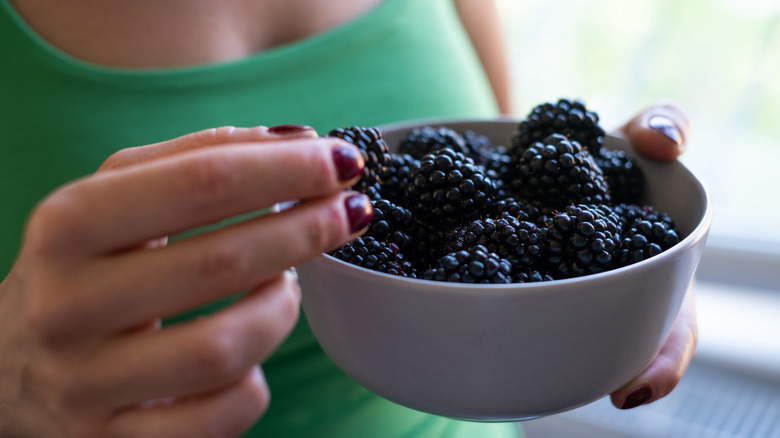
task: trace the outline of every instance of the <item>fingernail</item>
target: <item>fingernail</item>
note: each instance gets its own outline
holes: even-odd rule
[[[368,196],[358,193],[345,198],[345,206],[350,226],[350,231],[354,233],[359,231],[367,227],[373,218],[374,214],[373,206]]]
[[[340,181],[349,181],[361,174],[364,164],[363,158],[361,154],[356,148],[348,146],[339,146],[332,149],[332,158]]]
[[[637,407],[646,403],[652,398],[652,391],[650,387],[646,385],[643,385],[629,394],[626,398],[620,409],[631,409]]]
[[[683,139],[679,130],[669,117],[661,115],[654,115],[648,121],[648,126],[653,130],[664,135],[679,145],[683,144]]]
[[[291,135],[299,133],[305,131],[309,130],[313,130],[313,128],[309,126],[304,125],[290,124],[286,124],[282,125],[279,125],[268,128],[268,133],[279,135]]]

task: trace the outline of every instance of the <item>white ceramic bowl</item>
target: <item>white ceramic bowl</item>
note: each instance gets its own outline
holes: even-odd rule
[[[498,285],[467,285],[404,278],[363,269],[323,254],[298,269],[303,291],[303,309],[314,334],[329,357],[352,378],[374,392],[401,405],[429,413],[476,421],[509,421],[529,419],[566,411],[594,401],[621,387],[643,369],[658,352],[666,338],[696,270],[711,222],[711,209],[707,192],[699,180],[679,162],[661,163],[636,158],[647,179],[647,203],[675,218],[682,241],[659,255],[627,267],[579,278],[538,283]],[[416,126],[448,126],[462,133],[466,128],[487,135],[496,144],[508,144],[518,122],[510,121],[441,121],[431,120],[382,127],[391,149],[402,135]],[[606,146],[626,149],[626,142],[610,137]]]

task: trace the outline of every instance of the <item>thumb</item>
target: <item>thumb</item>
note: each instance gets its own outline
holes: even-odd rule
[[[627,138],[637,152],[645,157],[661,161],[674,161],[685,149],[687,139],[690,133],[690,120],[684,111],[677,104],[670,102],[657,102],[644,110],[619,129],[619,134]]]

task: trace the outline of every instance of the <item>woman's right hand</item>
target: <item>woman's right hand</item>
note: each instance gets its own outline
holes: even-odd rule
[[[18,260],[0,288],[0,436],[62,438],[237,436],[261,416],[269,402],[269,392],[259,365],[289,334],[298,317],[300,293],[296,278],[288,269],[350,240],[365,229],[372,216],[371,202],[363,195],[344,190],[358,179],[364,161],[356,147],[335,138],[320,138],[309,128],[284,126],[273,128],[218,128],[153,145],[123,150],[111,157],[96,174],[65,185],[43,200],[31,214]],[[303,200],[292,209],[261,216],[165,246],[165,236],[273,206],[288,200]],[[229,307],[209,316],[162,328],[159,320],[240,292],[249,291]]]

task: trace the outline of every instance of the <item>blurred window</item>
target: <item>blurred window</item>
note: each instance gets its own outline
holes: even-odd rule
[[[713,203],[714,217],[708,248],[735,249],[780,258],[780,145],[780,2],[773,0],[659,0],[605,1],[564,0],[549,2],[522,0],[497,0],[506,24],[517,115],[523,118],[536,104],[562,97],[582,98],[591,110],[599,113],[605,129],[613,129],[646,106],[660,99],[670,99],[680,104],[691,116],[693,129],[688,148],[681,161],[702,178],[710,190]]]

